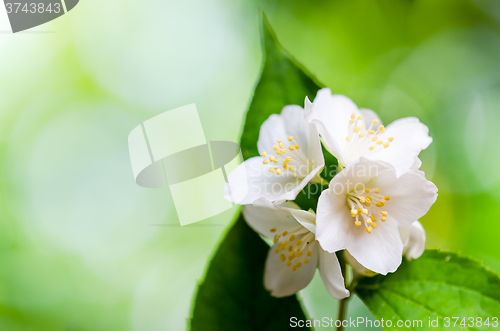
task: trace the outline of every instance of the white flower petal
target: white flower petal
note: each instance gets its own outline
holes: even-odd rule
[[[348,124],[353,113],[357,116],[361,115],[358,108],[352,100],[342,95],[332,95],[331,89],[325,88],[319,91],[312,105],[312,109],[308,110],[308,118],[309,122],[314,123],[318,130],[325,148],[343,164],[345,163],[342,152],[346,143],[346,138],[348,134]]]
[[[355,278],[364,277],[372,277],[378,274],[366,268],[357,261],[348,251],[344,251],[344,255],[347,261],[352,267],[354,271],[354,276]]]
[[[302,210],[290,210],[291,213],[299,223],[310,231],[315,234],[316,232],[316,216],[315,214],[308,211]]]
[[[412,167],[415,161],[415,157],[424,149],[428,147],[433,139],[428,135],[429,131],[428,127],[419,121],[419,119],[414,117],[409,117],[396,120],[387,126],[385,132],[380,135],[380,139],[384,141],[391,137],[394,138],[389,147],[371,155],[366,156],[372,159],[384,161],[393,165],[396,169],[399,175]]]
[[[341,268],[339,262],[335,253],[329,253],[319,248],[319,269],[321,277],[326,288],[332,297],[339,300],[349,296],[349,291],[345,288],[345,284],[344,279],[342,275]]]
[[[390,201],[387,202],[383,209],[388,212],[388,218],[394,219],[400,227],[408,226],[426,214],[437,198],[437,187],[431,182],[425,179],[419,172],[409,171],[397,178],[395,172],[387,171],[382,173],[372,181],[373,185],[380,188],[380,191],[384,194],[390,196]]]
[[[314,276],[318,262],[318,249],[317,245],[311,250],[312,254],[309,258],[309,264],[302,263],[301,267],[296,269],[296,271],[292,271],[292,266],[287,266],[286,263],[280,260],[280,256],[282,253],[275,254],[275,249],[279,246],[276,243],[269,251],[266,261],[264,277],[264,284],[266,289],[270,291],[272,296],[279,297],[283,297],[293,295],[308,285]]]
[[[257,144],[259,153],[265,152],[269,153],[273,151],[272,146],[277,144],[278,139],[282,140],[286,148],[291,144],[287,139],[290,136],[294,137],[294,141],[298,144],[303,153],[313,162],[314,166],[324,165],[324,161],[319,137],[315,126],[308,122],[305,111],[300,106],[294,105],[283,107],[281,114],[273,114],[263,123],[260,129],[259,139]]]
[[[417,259],[422,255],[425,250],[426,236],[425,231],[423,227],[419,221],[417,221],[408,227],[407,226],[408,232],[408,237],[406,242],[404,246],[404,253],[403,253],[408,260]],[[400,231],[401,234],[401,228]]]
[[[316,238],[319,242],[322,248],[328,252],[333,253],[340,250],[345,249],[349,240],[353,225],[352,219],[348,208],[345,203],[345,193],[343,199],[331,189],[323,191],[318,201],[316,225]]]
[[[252,229],[264,236],[272,239],[276,234],[280,234],[285,231],[288,231],[293,228],[301,225],[291,214],[289,209],[284,209],[276,206],[264,198],[255,201],[253,205],[245,205],[242,212],[245,219]],[[287,204],[287,207],[299,208],[297,207],[299,206]]]
[[[410,168],[410,170],[414,170],[415,171],[419,170],[422,165],[422,163],[420,159],[418,158],[420,157],[415,157],[414,162]]]
[[[316,176],[323,166],[317,167],[304,179],[293,176],[291,172],[279,175],[269,172],[270,164],[264,165],[262,162],[264,157],[255,157],[247,160],[236,167],[228,176],[228,181],[230,185],[226,184],[224,191],[224,198],[231,202],[235,202],[239,204],[250,204],[259,198],[263,197],[272,202],[286,200],[294,200],[301,189],[305,187],[310,180]],[[229,186],[232,194],[229,194]],[[233,198],[238,196],[239,199]]]
[[[373,271],[384,275],[390,272],[394,272],[399,266],[402,260],[403,246],[396,222],[388,218],[386,222],[377,222],[378,227],[368,234],[363,227],[356,227],[352,224],[356,231],[351,231],[348,244],[346,248],[351,255],[362,265],[366,268]]]

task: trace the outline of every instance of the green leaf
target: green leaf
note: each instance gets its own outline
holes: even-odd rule
[[[258,155],[257,144],[260,127],[265,120],[272,114],[279,114],[284,106],[294,104],[303,107],[306,95],[312,101],[320,87],[312,75],[305,70],[297,61],[281,47],[267,21],[263,15],[262,39],[265,52],[264,59],[264,64],[260,79],[255,89],[251,104],[247,113],[240,144],[245,159]]]
[[[270,296],[268,292],[263,288],[263,272],[264,264],[269,248],[254,231],[249,228],[241,215],[237,222],[229,232],[219,248],[210,265],[204,282],[200,285],[196,298],[196,304],[191,322],[191,331],[243,331],[247,330],[272,331],[295,329],[290,326],[290,318],[306,319],[299,303],[295,296],[278,299]]]
[[[270,296],[269,292],[264,289],[263,282],[264,265],[269,247],[245,222],[241,216],[220,246],[208,269],[205,279],[198,289],[191,324],[191,331],[278,330],[297,329],[290,327],[290,318],[307,319],[296,296],[278,299]],[[261,77],[255,89],[254,95],[247,114],[240,144],[245,159],[258,155],[257,144],[260,126],[271,114],[280,113],[284,106],[292,104],[303,106],[307,95],[312,101],[320,87],[315,81],[279,44],[266,19],[263,17],[262,39],[265,56]],[[306,205],[310,200],[305,200]]]
[[[485,268],[481,263],[459,255],[455,253],[449,253],[436,250],[427,250],[420,258],[410,262],[404,261],[396,273],[390,274],[384,277],[380,275],[372,278],[363,278],[356,287],[355,291],[377,319],[391,320],[394,326],[382,328],[385,330],[414,329],[450,330],[448,329],[476,330],[489,329],[484,326],[473,325],[469,318],[482,318],[483,323],[488,318],[492,329],[493,318],[500,318],[500,279],[499,275]],[[397,320],[418,320],[422,320],[423,328],[414,325],[410,328],[403,327],[397,328],[396,324]],[[438,318],[438,327],[429,327],[429,320],[434,321]],[[447,318],[450,318],[451,326],[447,327]],[[460,325],[464,317],[465,328]],[[454,316],[459,320],[453,328],[455,321]]]

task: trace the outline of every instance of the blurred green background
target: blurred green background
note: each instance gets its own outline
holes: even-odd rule
[[[0,12],[0,331],[29,330],[186,330],[193,295],[207,262],[238,208],[188,227],[179,227],[169,190],[142,189],[134,183],[128,154],[127,135],[136,125],[162,112],[196,102],[207,140],[238,140],[241,122],[260,71],[262,55],[259,42],[258,7],[264,10],[284,47],[333,91],[350,97],[360,106],[376,110],[386,124],[405,116],[417,116],[429,127],[434,143],[420,155],[427,175],[439,188],[439,199],[422,221],[428,235],[427,246],[457,251],[484,261],[492,270],[500,271],[499,233],[494,222],[500,218],[500,150],[498,142],[500,123],[500,5],[499,1],[433,0],[339,0],[329,1],[273,0],[103,1],[82,0],[73,11],[52,22],[20,34],[11,34],[5,12]],[[336,301],[328,296],[318,276],[300,295],[311,317],[336,316]],[[368,310],[355,298],[348,309],[351,316],[369,316]]]

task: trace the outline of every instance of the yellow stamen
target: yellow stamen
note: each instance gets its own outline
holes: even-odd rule
[[[356,133],[358,133],[360,131],[360,127],[358,126],[357,126],[352,130]]]
[[[358,120],[362,120],[365,118],[362,116],[358,116],[358,118],[357,116]]]
[[[378,130],[380,133],[384,133],[385,129],[386,128],[382,125],[381,124],[378,128]]]
[[[277,175],[281,175],[282,173],[283,172],[279,169],[277,169],[276,172]]]
[[[286,260],[286,256],[283,254],[282,254],[279,256],[280,260],[284,262]]]
[[[380,145],[384,142],[382,140],[378,140],[377,139],[376,144]]]
[[[366,230],[367,233],[371,233],[373,228],[370,226],[371,227],[367,227]]]
[[[291,264],[291,261],[287,261],[286,265],[289,266],[291,266],[292,262]]]
[[[273,232],[276,232],[276,228],[273,228],[269,231]]]
[[[387,142],[383,144],[384,148],[388,148],[390,145],[391,144]]]
[[[296,271],[296,267],[294,265],[292,268],[292,271]]]
[[[363,133],[362,133],[358,135],[358,138],[362,138],[366,135]]]
[[[387,195],[383,198],[387,201],[389,201],[391,199],[390,196]]]
[[[377,224],[375,223],[373,223],[372,226],[373,228],[377,228]]]
[[[372,137],[371,141],[372,140],[374,142],[378,140],[378,138],[376,137]]]
[[[299,144],[295,145],[295,149],[297,149],[297,150],[301,147],[298,145]]]
[[[277,145],[273,145],[273,147],[272,148],[276,151],[279,149]]]
[[[387,216],[388,212],[387,214],[387,211],[383,211],[380,213],[384,216]]]
[[[357,227],[361,226],[361,220],[360,222],[359,220],[355,222],[355,224]]]
[[[301,257],[303,253],[301,250],[298,250],[297,253],[297,257]]]
[[[362,213],[365,215],[368,215],[368,210],[366,209],[362,209]]]
[[[347,140],[349,142],[351,139],[350,135],[349,137],[348,135],[346,138],[346,142]]]
[[[377,119],[375,119],[371,122],[374,124],[380,123],[379,122],[379,120]]]
[[[365,188],[365,193],[369,193],[370,191],[370,189],[369,188]]]
[[[290,151],[292,151],[296,148],[295,147],[294,145],[290,145],[289,148]]]
[[[370,146],[369,149],[371,151],[375,150],[374,149],[374,146]]]
[[[384,216],[382,216],[381,219],[382,222],[384,222],[388,219]]]
[[[277,248],[276,250],[275,248],[275,252],[274,250],[275,254],[278,254],[280,250]]]
[[[290,251],[289,254],[290,257],[293,257],[295,255],[295,251]]]
[[[263,164],[267,164],[270,162],[267,160],[263,160]]]
[[[393,137],[389,137],[388,140],[390,142],[391,142],[395,139]]]
[[[262,152],[261,155],[263,157],[267,157],[267,153],[266,152]]]
[[[290,142],[295,138],[293,136],[288,136],[288,141]]]
[[[309,262],[309,260],[307,258],[304,262],[304,264],[308,264]]]
[[[295,167],[291,166],[290,165],[289,170],[293,170],[294,168]]]
[[[307,256],[310,256],[308,257],[312,256],[312,252],[310,251],[308,251]]]
[[[351,115],[351,119],[355,119],[356,116],[355,113],[352,113]]]
[[[377,189],[376,187],[375,192],[377,195],[380,191],[380,189],[378,188]]]
[[[294,234],[292,234],[289,239],[289,241],[293,241],[295,239],[296,235]]]
[[[302,265],[301,261],[300,263],[299,261],[296,266],[298,267],[296,268],[300,268]]]
[[[369,135],[371,135],[375,134],[375,131],[374,130],[370,130],[368,131]]]
[[[355,122],[354,118],[353,120],[352,118],[349,122],[349,124],[354,124]]]
[[[289,235],[288,234],[288,231],[284,231],[282,235],[285,236]]]

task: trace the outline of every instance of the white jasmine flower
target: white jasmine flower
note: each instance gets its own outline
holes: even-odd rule
[[[403,256],[405,256],[407,260],[410,260],[418,258],[422,255],[425,249],[425,242],[426,240],[425,231],[423,227],[419,221],[416,221],[407,227],[400,227],[399,232],[404,246],[403,251]],[[354,271],[356,277],[364,276],[369,277],[375,276],[377,273],[370,270],[366,268],[357,261],[352,255],[345,251],[345,256],[348,262],[352,267]]]
[[[336,175],[332,180],[328,189],[323,191],[319,199],[317,211],[317,239],[325,250],[329,252],[334,252],[345,249],[364,267],[377,273],[385,274],[395,271],[401,262],[404,247],[399,228],[410,226],[427,212],[437,198],[437,187],[418,172],[409,170],[398,177],[393,166],[385,162],[373,161],[363,157]]]
[[[224,196],[227,200],[241,204],[249,204],[262,197],[272,201],[294,200],[299,192],[310,182],[322,182],[320,173],[324,166],[324,160],[318,133],[314,125],[308,122],[303,108],[294,105],[284,107],[280,115],[273,114],[261,125],[257,147],[261,156],[250,158],[241,164],[229,174],[228,179],[229,185],[225,185]]]
[[[432,142],[432,138],[428,136],[428,127],[421,123],[418,118],[413,117],[403,118],[395,121],[384,128],[380,119],[373,111],[366,109],[359,109],[352,100],[342,95],[333,95],[330,89],[326,88],[319,91],[312,104],[306,98],[306,108],[310,122],[316,124],[325,148],[337,158],[341,166],[345,167],[361,157],[388,162],[394,166],[399,174],[409,169],[412,165],[416,156]]]
[[[425,231],[423,227],[419,221],[416,221],[408,227],[403,227],[399,228],[400,235],[402,240],[404,244],[403,254],[407,260],[417,259],[422,255],[425,250],[426,236]]]
[[[315,222],[317,217],[314,213],[302,210],[294,203],[287,202],[278,206],[264,199],[259,199],[252,205],[245,206],[243,210],[244,218],[251,227],[263,236],[272,239],[274,244],[270,249],[267,257],[265,267],[264,284],[274,297],[283,297],[291,295],[306,287],[312,279],[318,267],[321,277],[328,291],[334,298],[341,299],[349,295],[349,291],[345,289],[344,281],[339,263],[335,253],[328,253],[321,248],[315,237],[316,227]]]

